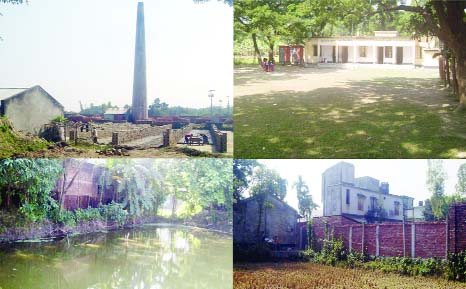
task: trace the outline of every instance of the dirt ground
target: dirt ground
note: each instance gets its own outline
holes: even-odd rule
[[[466,157],[466,134],[464,128],[466,124],[464,115],[454,112],[458,102],[441,84],[438,77],[438,68],[413,68],[409,66],[348,66],[344,67],[322,68],[309,68],[285,66],[277,66],[276,72],[266,73],[256,66],[239,66],[235,70],[235,157],[244,158],[322,158],[343,157],[369,158]]]

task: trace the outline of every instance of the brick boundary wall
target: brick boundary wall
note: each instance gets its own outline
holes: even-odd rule
[[[215,146],[216,151],[222,153],[227,151],[227,134],[220,131],[215,124],[212,124],[211,127],[210,132],[211,130],[212,139],[213,143]]]
[[[315,241],[316,248],[320,249],[324,239],[329,239],[332,235],[338,239],[342,239],[345,247],[349,251],[363,251],[368,254],[374,256],[397,256],[429,258],[431,257],[446,258],[448,252],[458,252],[466,249],[466,202],[454,204],[450,207],[448,220],[441,222],[386,222],[378,224],[361,224],[346,217],[342,216],[320,217],[313,218],[313,237]]]
[[[166,125],[164,126],[152,126],[122,131],[116,131],[112,133],[112,145],[116,145],[123,144],[126,142],[141,139],[146,137],[159,135],[163,137],[163,133],[168,129],[171,129],[171,125]]]

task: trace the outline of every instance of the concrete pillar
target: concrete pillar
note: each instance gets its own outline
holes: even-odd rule
[[[349,232],[349,251],[351,254],[352,250],[352,231],[353,227],[351,226],[350,225]]]
[[[376,64],[377,62],[377,56],[376,54],[377,50],[375,45],[372,46],[373,56],[373,64]]]
[[[319,39],[317,42],[317,63],[319,63],[321,58],[320,43]]]
[[[415,247],[416,241],[415,224],[416,223],[412,223],[411,230],[411,257],[414,258],[416,257],[415,251],[416,253]]]
[[[70,130],[69,133],[69,141],[74,141],[76,137],[75,132],[74,130]]]
[[[132,113],[133,121],[143,120],[148,118],[147,103],[146,67],[145,39],[144,16],[144,4],[141,2],[138,3],[137,14],[136,37],[135,52],[134,73],[133,86]]]
[[[336,51],[335,56],[336,60],[335,58],[335,63],[338,63],[339,55],[339,47],[337,43],[336,45]]]
[[[392,63],[395,64],[396,64],[396,52],[397,54],[396,50],[396,46],[392,46]]]
[[[112,135],[112,145],[119,145],[119,133],[117,132],[113,132]]]
[[[357,63],[356,58],[357,53],[356,50],[357,52],[357,47],[355,43],[353,43],[353,63]]]
[[[380,256],[380,250],[379,235],[380,227],[378,224],[376,227],[376,256]]]
[[[362,240],[361,245],[362,243],[362,248],[361,252],[364,253],[364,245],[365,237],[364,239],[365,235],[364,237],[365,233],[365,225],[363,222],[362,227]]]
[[[413,62],[414,67],[416,63],[416,48],[414,40],[412,46]]]

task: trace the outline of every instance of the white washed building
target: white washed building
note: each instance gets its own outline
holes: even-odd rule
[[[306,64],[343,63],[366,64],[391,64],[421,66],[438,66],[438,60],[432,57],[434,53],[439,52],[438,45],[438,41],[436,38],[422,39],[421,41],[399,36],[397,31],[375,31],[373,36],[352,36],[311,38],[306,42],[304,59]]]
[[[368,176],[355,178],[355,171],[353,163],[341,162],[326,170],[322,175],[322,190],[323,216],[346,216],[358,221],[363,222],[367,221],[366,217],[368,212],[376,209],[379,205],[387,212],[386,219],[394,221],[402,221],[405,215],[406,210],[413,208],[413,198],[411,197],[394,195],[389,193],[389,184]]]

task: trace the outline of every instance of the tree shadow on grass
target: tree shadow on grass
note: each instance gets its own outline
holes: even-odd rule
[[[455,113],[456,100],[447,96],[446,92],[441,89],[436,79],[428,79],[395,77],[361,81],[351,81],[340,87],[320,88],[306,92],[284,91],[261,95],[244,96],[235,99],[235,157],[240,158],[445,158],[464,157],[466,150],[466,135],[463,129],[466,125],[464,115]]]

